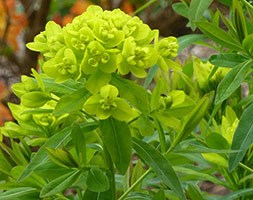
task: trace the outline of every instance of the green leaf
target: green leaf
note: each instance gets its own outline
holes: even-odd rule
[[[9,190],[5,192],[0,194],[0,199],[5,200],[10,200],[17,199],[23,196],[29,195],[34,193],[38,193],[37,189],[30,187],[19,187],[21,188],[17,188],[10,190]]]
[[[222,150],[225,149],[229,149],[229,145],[227,141],[221,134],[213,132],[214,133],[209,134],[206,138],[206,140],[205,138],[208,147],[214,149],[218,149]]]
[[[86,87],[88,91],[94,94],[97,94],[95,93],[99,92],[100,88],[108,84],[111,79],[111,74],[102,72],[101,70],[97,70],[97,71],[90,75],[87,81],[86,80],[85,87]]]
[[[165,81],[162,79],[161,79],[157,81],[155,87],[152,92],[151,101],[150,103],[151,111],[153,111],[157,110],[162,107],[162,103],[164,102],[161,102],[162,96],[160,95],[167,94],[167,89],[169,88],[165,87],[168,85],[166,85],[166,81]]]
[[[44,187],[42,189],[40,193],[40,197],[44,198],[58,193],[63,191],[70,186],[76,181],[80,174],[80,171],[78,170],[73,170],[72,172],[65,174],[57,178],[50,182]]]
[[[194,21],[200,20],[203,17],[204,13],[208,8],[212,2],[214,0],[191,0],[190,3],[188,15],[189,20],[192,30],[195,30],[196,28],[195,24],[194,26]]]
[[[197,105],[187,117],[185,121],[183,126],[182,126],[181,130],[177,135],[175,139],[171,145],[170,150],[174,148],[180,141],[188,136],[200,122],[207,112],[211,103],[213,98],[214,92],[211,92],[203,97],[197,104]]]
[[[60,148],[55,149],[51,148],[47,148],[48,154],[51,160],[58,165],[64,167],[69,168],[76,167],[77,169],[78,165],[69,151],[64,150]]]
[[[153,65],[155,66],[151,67],[145,80],[144,84],[144,88],[146,88],[146,90],[151,83],[153,79],[157,73],[157,72],[159,68],[159,66],[157,65]]]
[[[180,15],[186,18],[188,18],[188,15],[189,9],[186,3],[180,2],[178,3],[174,3],[172,6],[173,10]]]
[[[132,81],[124,79],[117,75],[113,74],[112,81],[111,79],[111,84],[115,85],[118,89],[120,94],[120,97],[124,98],[129,101],[132,105],[145,114],[148,114],[150,110],[149,105],[149,100],[150,96],[149,94],[144,88],[137,84]]]
[[[48,78],[43,77],[43,81],[45,85],[45,90],[51,92],[58,94],[69,94],[74,92],[78,90],[79,89],[84,88],[84,83],[78,82],[72,79],[70,79],[62,83],[56,83],[54,79],[52,78],[46,77]]]
[[[133,185],[141,176],[145,172],[145,168],[144,170],[141,160],[138,160],[136,164],[133,169],[131,176],[131,180],[130,184]],[[137,192],[141,192],[141,183],[140,183],[135,186],[133,191]]]
[[[163,190],[159,190],[152,199],[153,200],[165,200],[165,194]]]
[[[83,130],[79,127],[81,126],[75,126],[72,130],[71,134],[73,143],[75,147],[75,149],[79,159],[78,160],[78,164],[79,162],[81,166],[85,166],[86,164],[86,137],[82,131]]]
[[[222,29],[215,25],[208,22],[202,21],[198,22],[195,22],[195,23],[200,30],[208,37],[219,44],[232,50],[237,51],[244,51],[240,43],[235,39],[228,33]]]
[[[48,159],[47,150],[46,148],[50,147],[51,148],[56,148],[60,146],[64,141],[68,139],[71,133],[71,131],[72,127],[68,127],[56,133],[50,138],[47,141],[39,150],[32,158],[30,162],[24,170],[20,177],[19,178],[20,181],[31,174],[33,170],[34,170],[39,166],[46,160]]]
[[[252,65],[252,60],[249,60],[238,65],[229,71],[228,73],[220,83],[218,86],[216,95],[215,100],[215,104],[217,105],[221,103],[225,100],[239,87],[241,83],[244,79],[246,74],[248,73],[250,68]]]
[[[227,183],[224,181],[219,180],[219,179],[208,174],[204,173],[200,171],[195,171],[200,169],[198,169],[194,170],[189,168],[177,166],[176,166],[174,167],[173,167],[175,171],[181,174],[181,173],[186,175],[190,176],[189,180],[198,180],[196,181],[204,180],[202,181],[207,180],[214,183],[214,184],[221,185],[227,187],[229,187],[228,183]]]
[[[113,198],[112,192],[113,191],[109,190],[105,192],[93,192],[89,190],[86,190],[84,195],[82,199],[83,200],[112,200]]]
[[[243,46],[245,50],[248,54],[249,55],[252,57],[253,57],[253,46],[252,42],[253,38],[253,34],[251,34],[246,37],[244,39],[242,43]]]
[[[209,58],[209,60],[213,65],[221,67],[227,67],[232,68],[238,65],[243,62],[244,62],[248,59],[241,55],[236,53],[219,53],[221,54],[213,55]]]
[[[133,142],[133,146],[139,156],[149,165],[165,184],[175,192],[181,200],[186,200],[182,187],[178,178],[176,174],[168,160],[157,150],[155,148],[144,142],[136,139],[134,139]]]
[[[114,163],[121,174],[124,174],[126,171],[130,162],[132,151],[132,140],[129,128],[127,124],[125,122],[119,121],[111,117],[105,120],[101,120],[100,125],[101,132],[104,143]]]
[[[21,103],[25,106],[29,108],[40,107],[44,105],[47,101],[51,100],[51,96],[46,93],[38,91],[32,91],[34,92],[25,93],[25,94],[21,96]]]
[[[190,199],[203,200],[205,200],[201,193],[200,189],[195,185],[191,184],[189,185],[188,186],[188,192]]]
[[[61,97],[61,98],[58,102],[53,113],[54,115],[58,116],[66,113],[70,113],[76,111],[81,110],[85,101],[90,97],[90,93],[88,91],[83,88],[81,89],[69,94],[67,94]]]
[[[0,149],[0,172],[1,172],[7,175],[10,175],[10,172],[13,166],[12,165],[8,158],[6,157],[9,157],[5,155],[2,149]]]
[[[244,112],[241,117],[237,128],[234,134],[231,150],[238,150],[238,152],[231,153],[228,160],[229,162],[229,171],[233,171],[233,170],[239,163],[243,158],[246,152],[249,147],[253,142],[253,120],[252,116],[253,110],[253,104],[251,104]]]
[[[246,36],[247,36],[248,32],[246,22],[245,11],[242,7],[242,3],[237,0],[233,0],[232,6],[233,8],[233,19],[234,25],[236,28],[237,33],[238,37],[240,39],[241,43]]]
[[[123,199],[126,200],[151,200],[151,196],[148,194],[138,192],[134,192],[132,193],[128,196],[125,198]]]
[[[243,189],[233,192],[222,198],[222,200],[231,200],[238,199],[240,197],[246,197],[248,195],[252,195],[253,193],[253,188],[246,188],[244,189]]]
[[[103,192],[109,189],[110,187],[109,179],[108,178],[104,172],[96,166],[92,166],[94,167],[91,167],[88,173],[87,179],[86,182],[87,187],[90,191],[95,192]]]
[[[190,34],[186,35],[178,37],[179,46],[178,53],[179,55],[183,50],[184,49],[194,43],[206,40],[208,38],[205,35],[201,34]]]

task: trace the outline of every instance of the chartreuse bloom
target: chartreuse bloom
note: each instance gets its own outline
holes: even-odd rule
[[[88,46],[84,56],[84,58],[81,64],[82,68],[82,71],[86,74],[91,74],[95,72],[99,69],[105,73],[110,73],[115,72],[116,68],[117,68],[116,63],[117,57],[115,53],[115,52],[107,50],[98,42],[96,41],[92,41]]]
[[[80,77],[80,68],[78,64],[77,63],[76,57],[72,50],[69,48],[64,48],[66,49],[61,49],[61,51],[58,51],[55,57],[51,59],[44,63],[44,65],[42,67],[43,71],[50,77],[55,78],[55,80],[60,82],[70,79],[68,78],[76,79]]]
[[[89,27],[85,26],[86,27],[82,27],[76,31],[73,24],[67,24],[67,26],[63,28],[64,38],[66,42],[67,47],[71,48],[75,53],[78,59],[82,60],[85,51],[89,43],[94,40],[93,32],[92,31]]]
[[[122,75],[130,73],[139,78],[145,78],[147,69],[157,64],[165,70],[176,63],[171,63],[171,59],[177,55],[178,43],[176,37],[170,37],[158,40],[158,30],[151,30],[149,26],[144,23],[140,18],[130,16],[118,9],[111,11],[105,11],[99,6],[92,5],[88,7],[86,12],[79,16],[73,19],[72,23],[68,24],[63,28],[51,21],[47,23],[45,30],[35,37],[34,42],[27,44],[28,48],[42,53],[43,64],[42,69],[44,73],[58,81],[62,82],[71,79],[77,80],[81,77],[86,78],[86,88],[93,94],[97,93],[101,87],[109,83],[111,78],[111,74],[116,72]],[[98,77],[100,82],[95,82]]]
[[[117,88],[115,86],[111,85],[102,86],[99,93],[92,96],[86,101],[84,105],[84,109],[88,114],[92,115],[96,115],[99,119],[104,120],[110,117],[110,116],[120,121],[127,121],[134,117],[136,115],[136,111],[132,108],[130,106],[125,99],[118,97],[119,93]]]
[[[170,36],[171,37],[164,38],[157,42],[156,41],[155,47],[159,54],[158,63],[159,66],[162,70],[167,71],[170,64],[171,59],[175,58],[177,56],[177,52],[179,47],[179,45],[176,37]]]
[[[28,43],[27,46],[28,48],[34,51],[41,52],[45,58],[50,58],[54,57],[57,52],[62,48],[65,46],[64,37],[63,39],[62,29],[59,25],[52,21],[49,21],[46,25],[45,30],[35,37],[33,42]]]
[[[156,63],[157,59],[157,54],[155,50],[150,46],[138,46],[135,41],[133,37],[128,37],[125,41],[121,56],[120,57],[119,66],[119,70],[120,74],[124,75],[129,73],[130,72],[136,76],[136,77],[143,78],[147,75],[146,70],[148,68],[152,66]]]

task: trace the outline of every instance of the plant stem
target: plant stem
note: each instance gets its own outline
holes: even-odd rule
[[[139,178],[139,179],[134,182],[128,189],[118,200],[122,200],[137,186],[149,173],[153,170],[150,168],[140,177]]]
[[[116,191],[115,176],[114,166],[110,155],[105,145],[104,146],[103,148],[104,150],[105,161],[109,169],[111,174],[110,173],[111,178],[111,182],[112,194],[112,200],[116,200]]]
[[[251,173],[253,173],[253,169],[249,167],[248,166],[243,164],[243,162],[242,164],[240,161],[239,166],[248,171]]]
[[[161,147],[161,151],[163,155],[165,153],[167,148],[166,147],[166,141],[164,132],[162,127],[159,121],[155,118],[154,121],[156,126],[157,132],[158,130],[159,139]]]
[[[135,15],[140,12],[147,8],[149,6],[156,2],[158,0],[151,0],[139,8],[134,12]]]
[[[249,8],[253,9],[253,7],[250,3],[245,0],[242,0],[242,2],[246,4]]]

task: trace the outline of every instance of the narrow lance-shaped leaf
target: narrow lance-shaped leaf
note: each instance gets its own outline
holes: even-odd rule
[[[200,21],[202,22],[195,22],[195,23],[200,30],[208,37],[219,44],[232,50],[239,51],[243,51],[243,49],[241,46],[241,45],[238,40],[234,39],[231,35],[222,29],[215,25],[208,22]]]
[[[244,188],[246,189],[242,189],[231,193],[224,197],[223,196],[223,200],[235,200],[239,198],[239,197],[243,197],[250,194],[252,195],[253,193],[253,188]]]
[[[240,119],[238,126],[234,134],[231,150],[235,150],[239,152],[236,152],[230,153],[229,158],[229,171],[233,171],[235,168],[243,158],[246,152],[249,147],[253,142],[253,120],[252,116],[253,110],[253,104],[251,104],[244,112]]]
[[[196,29],[196,25],[194,23],[195,20],[199,20],[203,17],[204,13],[208,7],[209,7],[213,0],[191,0],[189,10],[188,16],[190,23],[192,29],[194,30]]]
[[[188,136],[194,129],[197,126],[204,116],[209,108],[210,105],[212,101],[214,94],[214,92],[212,92],[202,98],[198,103],[197,105],[189,115],[186,120],[180,132],[178,133],[169,150],[172,150],[180,141]]]
[[[79,161],[78,161],[81,166],[85,166],[86,164],[86,138],[80,127],[81,126],[75,126],[73,129],[71,134],[73,143],[75,147],[75,149],[79,159]]]
[[[80,174],[80,171],[78,170],[73,170],[72,172],[65,174],[57,178],[50,182],[43,188],[42,189],[40,193],[40,197],[47,197],[56,194],[60,192],[62,192],[72,184],[76,181]]]
[[[21,188],[16,188],[5,192],[0,194],[0,199],[5,200],[11,200],[20,198],[20,197],[34,193],[38,193],[37,189],[29,187],[19,187]]]
[[[110,187],[109,179],[108,178],[104,172],[96,166],[94,166],[89,170],[86,182],[88,189],[93,192],[103,192],[109,189]]]
[[[188,12],[189,9],[187,4],[183,2],[180,2],[172,4],[172,7],[175,12],[182,16],[186,18],[188,18],[188,14],[189,10]]]
[[[208,38],[202,34],[187,34],[189,35],[180,36],[178,39],[179,45],[178,54],[180,54],[183,50],[184,49],[192,44],[198,42],[203,41]]]
[[[167,186],[173,190],[181,200],[186,200],[182,187],[178,178],[176,174],[168,160],[157,150],[153,147],[147,143],[144,142],[136,139],[135,139],[133,141],[133,146],[137,153],[153,170]]]
[[[220,53],[222,54],[212,55],[209,59],[210,63],[211,63],[216,66],[223,67],[227,67],[232,68],[238,65],[243,62],[245,62],[248,58],[245,57],[239,54],[235,53]]]
[[[48,159],[47,153],[47,148],[58,148],[62,143],[70,138],[71,132],[73,128],[72,126],[65,128],[62,130],[56,133],[44,143],[41,147],[37,153],[36,151],[36,153],[19,178],[20,181],[24,179],[26,177],[30,175],[30,173],[43,163],[45,161]],[[88,132],[93,130],[98,126],[92,122],[90,123],[85,123],[81,125],[80,126],[83,132]]]
[[[244,79],[246,74],[248,73],[249,69],[252,65],[253,64],[252,60],[249,60],[238,65],[229,71],[228,73],[220,83],[218,86],[216,95],[215,100],[215,104],[217,105],[221,103],[229,97],[240,85]]]
[[[130,162],[132,151],[132,140],[129,128],[127,124],[125,122],[119,121],[111,117],[105,120],[101,120],[100,125],[101,132],[104,143],[113,161],[120,173],[124,174],[126,171]]]
[[[57,104],[55,109],[53,113],[54,115],[58,116],[65,113],[68,113],[80,110],[82,107],[85,101],[89,98],[91,94],[86,90],[82,88],[82,89],[76,91],[70,94],[67,94],[61,97],[61,98]]]
[[[70,136],[72,127],[68,127],[60,131],[51,137],[40,149],[34,156],[23,172],[19,178],[19,180],[22,180],[29,175],[29,174],[46,160],[48,159],[47,153],[47,147],[53,148],[57,148],[58,147]]]

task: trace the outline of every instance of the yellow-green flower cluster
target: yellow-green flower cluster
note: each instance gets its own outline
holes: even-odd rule
[[[35,37],[34,42],[28,43],[27,47],[35,51],[41,52],[44,62],[42,69],[48,76],[54,78],[56,81],[61,82],[71,79],[77,80],[82,77],[86,78],[87,82],[87,89],[92,93],[98,93],[101,87],[108,84],[111,78],[111,73],[117,73],[124,75],[131,73],[137,77],[142,78],[146,77],[146,69],[157,64],[164,70],[168,69],[166,62],[169,59],[173,58],[177,55],[178,43],[176,37],[168,37],[158,41],[158,30],[152,30],[137,17],[132,17],[117,9],[110,11],[104,11],[98,6],[92,5],[81,15],[75,18],[72,23],[67,24],[63,29],[53,21],[48,22],[44,31]],[[95,82],[99,76],[99,83]]]

